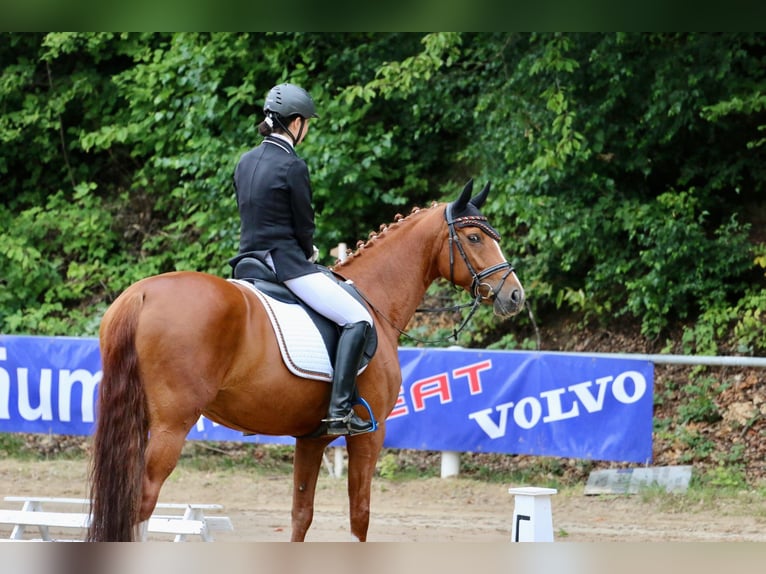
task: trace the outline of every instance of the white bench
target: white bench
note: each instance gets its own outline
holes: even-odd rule
[[[0,524],[14,525],[9,540],[24,540],[26,527],[38,527],[41,541],[54,541],[50,533],[50,528],[84,530],[90,525],[89,499],[16,496],[5,496],[5,502],[23,502],[22,509],[0,509]],[[216,504],[157,503],[156,509],[177,513],[154,514],[140,528],[141,540],[145,541],[150,533],[175,535],[174,542],[186,541],[188,536],[200,536],[203,541],[213,541],[213,531],[233,531],[233,526],[229,517],[204,515],[204,511],[221,510],[223,506]],[[43,509],[43,504],[68,507],[66,511],[52,511]]]

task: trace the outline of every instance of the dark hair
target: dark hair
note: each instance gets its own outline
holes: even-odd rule
[[[258,131],[260,135],[265,137],[269,135],[274,131],[272,127],[264,120],[258,126]]]
[[[272,117],[272,126],[265,118],[258,126],[259,134],[264,137],[274,132],[281,133],[286,133],[286,128],[295,118],[300,117],[300,114],[294,114],[284,119],[280,114],[276,114],[272,112],[271,119]]]

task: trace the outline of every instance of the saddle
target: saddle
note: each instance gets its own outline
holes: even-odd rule
[[[341,329],[337,324],[316,312],[297,297],[283,284],[279,282],[275,273],[266,263],[255,257],[247,256],[238,260],[233,266],[232,281],[248,287],[261,300],[273,326],[285,364],[292,373],[300,377],[331,382],[338,341]],[[364,299],[353,284],[326,267],[317,265],[318,269],[337,283],[364,306]],[[378,340],[374,325],[358,373],[363,372],[376,351]]]

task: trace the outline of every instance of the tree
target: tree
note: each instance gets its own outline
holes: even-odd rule
[[[646,336],[658,339],[670,326],[686,321],[688,348],[711,351],[720,339],[731,336],[751,351],[766,347],[761,317],[766,249],[755,225],[763,207],[764,41],[763,34],[625,34],[431,33],[264,34],[196,33],[149,34],[85,33],[13,34],[0,34],[0,56],[5,64],[0,79],[0,223],[0,323],[3,332],[94,334],[103,307],[128,284],[146,275],[177,269],[197,269],[227,276],[227,259],[236,252],[238,227],[231,175],[240,153],[256,144],[263,97],[273,84],[288,80],[301,84],[313,94],[321,117],[300,151],[310,166],[317,208],[317,241],[326,251],[340,241],[352,244],[399,212],[451,195],[471,177],[493,181],[494,200],[487,209],[527,287],[538,317],[565,309],[602,324],[638,320]],[[465,344],[517,345],[516,336],[489,326],[481,314]]]

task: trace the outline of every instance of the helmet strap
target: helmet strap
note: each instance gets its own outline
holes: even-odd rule
[[[297,146],[297,143],[300,141],[304,131],[306,123],[306,120],[301,115],[300,120],[300,128],[297,135],[293,140],[294,141],[294,145]]]
[[[266,120],[273,129],[273,122],[276,122],[283,131],[291,138],[294,148],[298,144],[305,129],[306,121],[301,115],[300,117],[300,127],[297,136],[293,134],[283,122],[279,114],[271,112],[273,113],[267,116]]]
[[[293,141],[293,145],[295,145],[295,138],[288,128],[284,124],[279,114],[272,112],[271,118],[278,124],[279,128],[287,134]]]
[[[305,119],[299,116],[300,118],[300,127],[296,136],[286,127],[280,122],[280,124],[289,137],[291,138],[293,143],[293,147],[296,147],[301,138],[302,135],[305,128]]]

